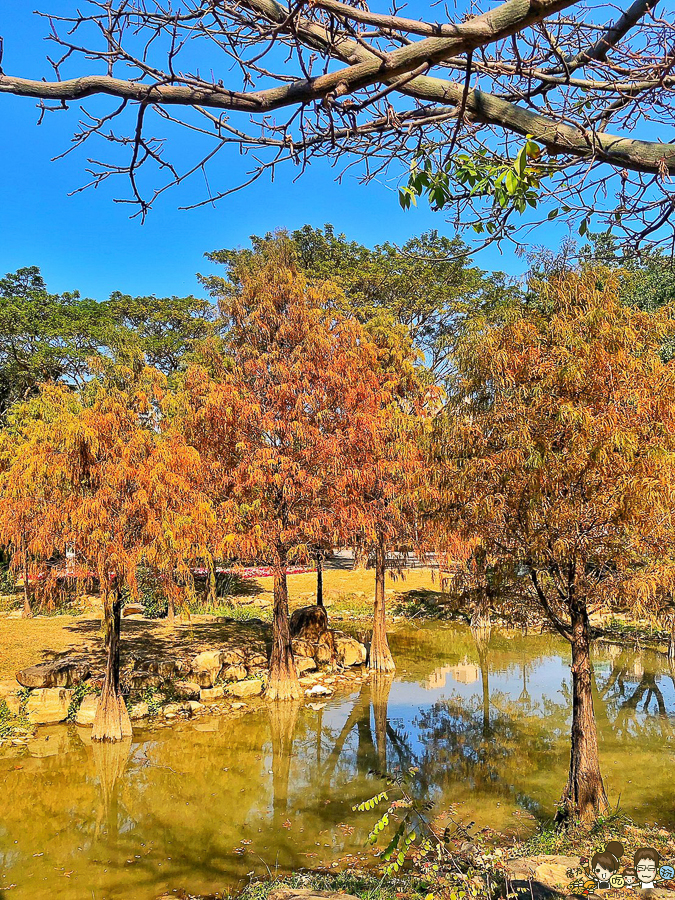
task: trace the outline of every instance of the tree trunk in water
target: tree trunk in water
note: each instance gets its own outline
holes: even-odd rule
[[[369,657],[369,666],[371,670],[383,672],[394,672],[395,666],[388,643],[386,628],[385,590],[386,552],[384,538],[379,536],[376,552],[376,582],[372,638]]]
[[[269,681],[265,694],[267,700],[299,700],[302,696],[302,691],[299,683],[293,655],[289,624],[288,592],[286,570],[286,554],[280,551],[278,564],[275,568],[274,579],[273,643],[270,665]]]
[[[317,606],[324,607],[323,596],[323,556],[320,552],[317,557]]]
[[[33,616],[33,612],[31,607],[30,598],[29,576],[27,555],[24,550],[23,575],[23,608],[22,617],[29,618]]]
[[[107,659],[105,676],[102,691],[98,704],[92,731],[92,741],[120,741],[132,736],[131,723],[120,688],[120,640],[122,599],[119,585],[115,585],[112,603],[108,594],[105,604]]]
[[[596,723],[593,703],[588,612],[584,599],[574,598],[571,603],[572,643],[573,714],[571,738],[571,755],[568,782],[563,796],[567,816],[585,822],[593,820],[609,806],[600,769]]]

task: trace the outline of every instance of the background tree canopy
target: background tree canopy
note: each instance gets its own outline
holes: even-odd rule
[[[116,292],[106,302],[81,297],[77,291],[60,294],[50,293],[37,266],[23,268],[0,279],[0,414],[4,413],[13,402],[29,397],[41,382],[59,381],[73,388],[81,388],[90,376],[93,369],[121,356],[143,355],[148,363],[168,375],[174,374],[199,341],[213,332],[215,314],[210,302],[190,296],[185,298],[132,297]]]
[[[388,243],[369,248],[340,234],[329,223],[322,229],[307,225],[289,234],[299,267],[311,282],[333,281],[337,289],[330,296],[330,302],[341,311],[355,316],[363,323],[380,329],[398,325],[404,326],[414,345],[424,356],[424,361],[436,381],[443,382],[450,371],[450,354],[463,322],[470,313],[499,304],[518,293],[516,285],[500,272],[488,273],[474,265],[469,255],[469,248],[458,238],[449,238],[432,231],[410,239],[401,247]],[[251,236],[251,248],[220,250],[205,254],[209,260],[226,265],[227,276],[205,276],[200,280],[215,297],[225,296],[237,289],[240,264],[252,265],[273,238],[269,233],[263,237]]]

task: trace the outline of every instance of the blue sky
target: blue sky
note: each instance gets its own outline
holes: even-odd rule
[[[182,212],[177,207],[201,192],[204,185],[192,181],[189,192],[167,191],[144,223],[129,219],[129,207],[112,202],[127,185],[118,184],[67,196],[86,181],[86,152],[77,151],[63,160],[52,163],[51,158],[67,149],[80,115],[76,104],[67,112],[50,113],[39,128],[34,100],[0,95],[2,132],[0,176],[0,274],[28,265],[40,265],[51,291],[80,290],[81,294],[103,299],[116,289],[135,294],[201,294],[195,273],[210,271],[203,252],[219,248],[247,245],[249,235],[283,227],[293,229],[309,223],[317,227],[329,222],[349,237],[370,245],[387,240],[398,243],[431,227],[449,235],[454,232],[443,216],[424,207],[406,212],[400,210],[393,185],[361,185],[352,177],[337,185],[334,172],[326,165],[315,165],[295,184],[293,169],[282,170],[273,184],[262,181],[221,201],[217,206]],[[35,16],[26,0],[3,0],[0,9],[0,33],[4,38],[3,71],[26,77],[53,77],[45,57],[56,50],[42,39],[47,32],[47,22]],[[518,274],[525,268],[522,260],[492,248],[476,258],[481,266]],[[246,163],[235,153],[217,163],[245,170]],[[180,132],[175,138],[179,154],[188,139]],[[548,235],[548,244],[561,238],[554,233]],[[71,3],[50,6],[62,9]]]

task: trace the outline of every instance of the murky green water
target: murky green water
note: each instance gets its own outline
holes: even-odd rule
[[[565,779],[568,756],[570,695],[569,646],[552,636],[493,635],[488,650],[480,653],[468,629],[435,627],[398,632],[391,641],[398,668],[395,680],[366,681],[348,695],[311,708],[284,704],[237,720],[202,719],[170,729],[138,730],[131,745],[93,746],[82,739],[89,733],[74,727],[43,728],[25,756],[0,756],[0,898],[7,900],[110,900],[116,898],[147,900],[177,887],[204,892],[235,888],[252,873],[336,863],[350,854],[366,856],[363,845],[372,817],[351,812],[351,804],[373,794],[378,785],[370,770],[418,765],[420,785],[442,808],[455,803],[458,818],[523,836],[551,814]],[[598,647],[595,654],[596,700],[603,768],[610,800],[639,820],[675,827],[673,768],[674,756],[675,682],[664,657],[632,648]]]

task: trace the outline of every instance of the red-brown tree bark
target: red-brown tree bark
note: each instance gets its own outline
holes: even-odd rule
[[[131,736],[132,730],[129,715],[121,692],[120,677],[120,652],[122,600],[120,586],[116,584],[111,598],[107,595],[104,607],[106,620],[106,633],[107,655],[105,677],[94,720],[92,732],[92,741],[119,741]]]

